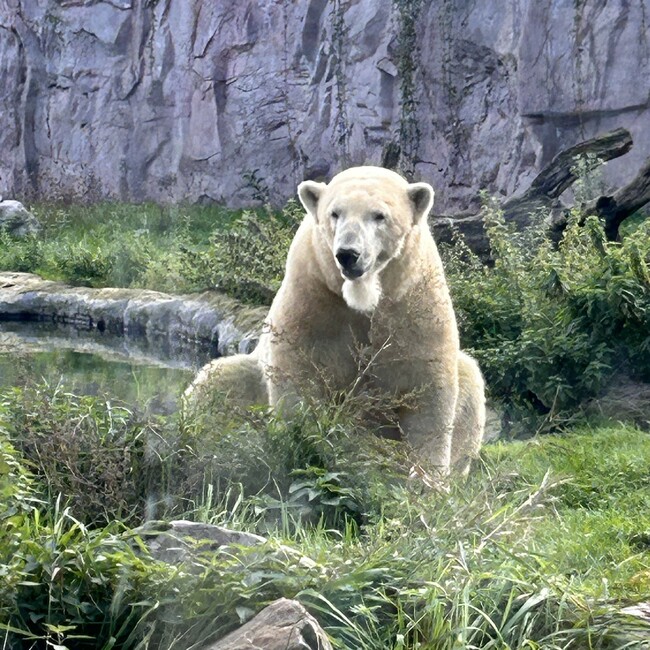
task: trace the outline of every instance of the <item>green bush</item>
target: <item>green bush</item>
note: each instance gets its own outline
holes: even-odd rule
[[[278,214],[268,211],[264,213],[245,212],[226,230],[215,230],[212,234],[207,249],[183,251],[183,266],[188,278],[195,284],[216,288],[247,303],[258,304],[270,304],[281,283],[284,274],[287,252],[303,213],[296,201],[290,201],[282,213]]]
[[[297,203],[291,200],[282,212],[276,213],[268,209],[240,212],[221,209],[116,205],[101,204],[93,207],[75,208],[37,207],[36,212],[45,224],[44,235],[20,240],[0,232],[0,271],[20,271],[37,273],[48,279],[60,280],[76,285],[99,287],[108,286],[142,288],[179,293],[217,288],[232,296],[252,304],[270,304],[283,276],[287,250],[303,213]]]
[[[462,337],[462,344],[479,360],[492,395],[516,408],[543,416],[547,424],[563,421],[584,400],[597,394],[617,372],[625,371],[641,379],[650,379],[650,221],[644,222],[619,243],[606,241],[602,225],[596,217],[588,217],[583,225],[579,225],[579,214],[574,212],[562,239],[557,246],[544,237],[542,224],[523,233],[506,223],[498,209],[488,205],[483,212],[494,260],[492,265],[483,265],[461,241],[442,251]]]
[[[43,254],[41,242],[37,236],[31,235],[22,239],[18,239],[11,236],[5,231],[0,230],[0,271],[33,272],[41,265]]]
[[[289,420],[271,411],[258,411],[232,419],[232,411],[205,412],[181,422],[180,438],[184,444],[184,470],[179,473],[188,477],[180,491],[184,494],[200,496],[209,484],[217,492],[232,484],[241,485],[244,496],[252,498],[258,513],[271,527],[282,521],[290,526],[292,520],[302,526],[310,524],[343,530],[352,520],[359,524],[382,509],[381,491],[386,485],[403,483],[412,464],[403,444],[379,438],[362,421],[362,398],[353,398],[341,403],[306,404]]]
[[[166,492],[165,459],[175,453],[161,433],[161,425],[154,419],[145,419],[123,406],[95,397],[79,397],[65,392],[59,387],[54,388],[39,385],[21,389],[16,388],[0,396],[0,433],[8,437],[14,446],[28,461],[41,495],[51,504],[61,496],[73,515],[88,525],[101,525],[119,519],[125,522],[140,521],[145,514],[155,512],[157,504],[163,503]],[[163,510],[158,504],[158,515]]]
[[[252,498],[258,513],[271,527],[281,520],[343,529],[351,519],[359,523],[382,507],[375,487],[390,482],[403,482],[410,466],[404,446],[378,438],[361,423],[360,405],[353,400],[343,404],[323,404],[306,406],[290,421],[270,411],[235,414],[232,410],[205,411],[191,415],[183,412],[167,417],[146,416],[133,409],[99,397],[74,395],[57,386],[34,385],[7,391],[0,398],[0,429],[29,463],[41,496],[52,505],[60,496],[72,515],[88,526],[104,525],[116,519],[127,523],[166,516],[200,506],[208,492],[217,496],[237,486],[244,498]]]
[[[0,577],[0,630],[4,631],[4,647],[15,649],[52,648],[56,650],[80,650],[102,648],[134,648],[146,635],[152,612],[157,608],[158,585],[167,583],[176,573],[173,568],[152,562],[130,539],[134,535],[125,533],[122,526],[114,524],[107,528],[92,530],[73,517],[67,509],[56,509],[49,513],[40,513],[37,509],[25,517],[19,530],[20,538]],[[4,535],[0,535],[0,544],[5,545]],[[150,602],[146,596],[154,597]]]

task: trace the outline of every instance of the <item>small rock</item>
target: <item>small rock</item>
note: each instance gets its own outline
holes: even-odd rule
[[[11,200],[1,200],[0,196],[0,230],[4,230],[14,237],[25,237],[29,235],[38,233],[41,229],[41,225],[34,215],[31,214],[19,201]]]
[[[622,613],[629,616],[633,616],[641,619],[650,624],[650,602],[643,602],[635,605],[629,606],[621,610]]]
[[[251,533],[231,530],[223,527],[184,520],[175,520],[170,522],[158,521],[148,521],[135,531],[143,538],[153,557],[158,560],[171,564],[178,564],[192,560],[195,554],[207,551],[217,552],[226,547],[235,546],[252,547],[262,545],[268,541],[265,537]],[[280,560],[289,560],[307,569],[316,569],[318,564],[292,547],[281,544],[275,545],[271,554]]]
[[[217,551],[224,547],[233,545],[251,547],[263,544],[267,541],[264,537],[250,533],[232,530],[218,526],[182,520],[177,520],[169,522],[149,521],[135,531],[145,540],[153,558],[171,564],[179,564],[192,559],[193,555],[198,552],[211,551]]]
[[[279,599],[264,609],[250,621],[214,644],[207,646],[204,650],[333,650],[326,635],[314,617],[310,615],[304,607],[296,601],[285,599]]]
[[[598,398],[593,399],[588,402],[585,408],[587,415],[601,417],[613,422],[631,422],[644,430],[650,430],[650,383],[636,381],[620,374],[612,380],[609,385]]]

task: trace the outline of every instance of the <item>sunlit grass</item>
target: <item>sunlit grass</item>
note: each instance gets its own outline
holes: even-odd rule
[[[6,446],[4,477],[15,475],[21,462],[36,472],[29,490],[21,478],[9,492],[0,483],[5,519],[0,548],[6,568],[0,579],[0,623],[69,648],[188,648],[223,635],[277,597],[297,598],[319,619],[337,648],[414,650],[418,648],[642,648],[650,629],[618,612],[624,605],[645,600],[650,592],[648,559],[650,436],[632,427],[582,428],[561,435],[488,445],[468,480],[453,479],[447,493],[436,493],[400,478],[399,455],[381,443],[359,455],[368,440],[361,431],[346,429],[336,410],[307,411],[291,423],[261,412],[244,425],[221,419],[227,429],[208,431],[218,420],[192,422],[172,416],[149,423],[129,415],[95,399],[52,394],[43,389],[27,396],[15,391],[4,396],[0,432],[24,449],[22,457]],[[114,523],[89,525],[74,498],[74,489],[89,489],[58,479],[68,492],[61,497],[46,488],[55,474],[76,467],[45,461],[52,448],[38,443],[39,436],[61,436],[73,446],[75,428],[81,426],[79,444],[88,445],[88,431],[97,431],[108,452],[123,444],[135,472],[142,473],[150,434],[168,442],[156,445],[156,463],[121,495],[126,501],[158,491],[167,494],[168,514],[264,534],[270,541],[263,548],[197,555],[191,571],[155,563],[129,529]],[[291,484],[311,476],[314,499],[297,508]],[[290,475],[316,461],[333,477],[323,483],[318,472]],[[249,490],[262,462],[271,479]],[[222,472],[235,464],[240,482]],[[45,504],[28,500],[24,492],[45,499]],[[386,472],[387,462],[397,463],[392,474]],[[202,472],[188,483],[186,472]],[[52,593],[53,574],[61,577]],[[68,464],[76,456],[68,449]]]

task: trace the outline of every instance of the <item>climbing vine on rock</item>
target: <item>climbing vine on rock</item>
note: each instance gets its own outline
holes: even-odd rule
[[[583,118],[583,112],[585,104],[585,99],[583,95],[583,91],[585,83],[585,75],[583,53],[584,48],[582,30],[583,32],[584,14],[586,0],[574,0],[574,15],[572,33],[574,41],[574,48],[573,55],[575,76],[574,77],[574,84],[575,108],[579,120],[580,134],[582,138],[586,138]]]
[[[332,48],[335,84],[336,116],[336,140],[341,149],[342,160],[345,166],[349,161],[349,142],[350,128],[347,113],[347,98],[345,72],[345,41],[348,29],[345,23],[345,0],[335,0],[333,9],[332,36]]]
[[[397,67],[400,85],[400,93],[401,109],[399,131],[400,154],[399,168],[410,179],[414,174],[420,135],[420,131],[417,116],[418,101],[416,97],[416,74],[418,66],[419,48],[417,41],[417,25],[424,0],[393,0],[393,5],[398,14]]]

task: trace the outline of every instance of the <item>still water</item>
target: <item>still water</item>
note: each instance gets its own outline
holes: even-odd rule
[[[132,404],[138,404],[153,412],[169,413],[177,407],[180,396],[198,370],[209,358],[209,352],[166,340],[151,341],[112,337],[95,331],[88,332],[43,323],[0,322],[0,393],[4,388],[44,382],[52,386],[60,385],[63,390],[82,395],[98,395]]]

